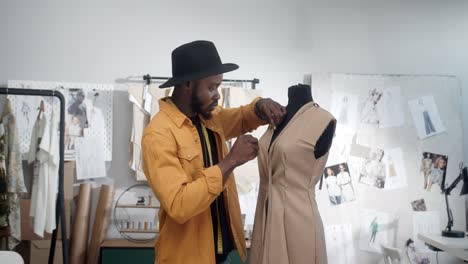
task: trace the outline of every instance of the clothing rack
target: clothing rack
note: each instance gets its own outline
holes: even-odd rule
[[[62,93],[58,91],[52,90],[26,89],[14,88],[8,88],[0,87],[0,94],[13,95],[41,96],[56,97],[60,100],[60,122],[59,126],[60,132],[59,143],[60,147],[59,152],[60,156],[59,169],[59,180],[58,195],[56,203],[56,226],[58,228],[60,222],[62,238],[62,245],[63,263],[68,264],[68,245],[66,227],[66,221],[64,203],[64,148],[65,114],[65,99]],[[57,237],[57,228],[52,233],[51,247],[50,247],[48,263],[53,264]]]
[[[256,88],[256,84],[258,84],[260,80],[256,78],[255,78],[251,80],[230,79],[224,79],[221,81],[225,82],[229,82],[246,83],[251,83],[251,88],[254,89]],[[143,76],[143,80],[147,82],[146,83],[148,86],[151,82],[151,80],[167,80],[170,78],[168,77],[157,77],[151,76],[148,74]]]

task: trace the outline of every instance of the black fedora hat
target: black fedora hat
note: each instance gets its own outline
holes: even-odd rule
[[[173,77],[166,81],[166,82],[159,86],[159,88],[167,88],[188,81],[198,80],[203,78],[228,72],[238,69],[238,65],[231,63],[222,63],[216,48],[212,42],[199,40],[185,44],[176,48],[172,53],[171,57],[172,59],[172,73]]]

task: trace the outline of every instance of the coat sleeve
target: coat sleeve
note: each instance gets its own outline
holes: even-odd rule
[[[262,98],[258,97],[253,100],[250,104],[238,107],[239,108],[226,108],[221,110],[218,114],[219,121],[222,125],[224,133],[226,140],[232,139],[241,135],[252,131],[262,125],[265,125],[267,122],[259,118],[255,113],[255,104]]]
[[[145,134],[142,140],[143,160],[145,174],[153,191],[160,202],[162,207],[168,214],[172,218],[179,224],[183,224],[194,216],[206,210],[215,199],[222,192],[222,174],[219,166],[213,166],[202,170],[203,176],[193,181],[190,181],[179,160],[177,152],[177,146],[175,141],[169,131],[158,131]]]

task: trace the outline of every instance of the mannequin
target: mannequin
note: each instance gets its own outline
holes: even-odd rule
[[[288,97],[287,114],[283,122],[274,130],[270,127],[259,140],[259,148],[258,161],[260,180],[253,232],[249,263],[264,264],[327,264],[327,258],[323,225],[315,200],[315,188],[322,176],[335,130],[336,120],[330,113],[313,103],[310,86],[299,84],[288,88]]]
[[[285,128],[289,122],[299,110],[303,106],[308,103],[313,102],[311,91],[311,87],[308,85],[298,84],[288,88],[288,105],[286,106],[287,114],[282,123],[278,125],[276,129],[273,133],[272,139],[270,143],[270,146],[281,132]],[[331,121],[320,137],[316,144],[314,152],[315,158],[319,158],[328,152],[331,146],[334,133],[336,126],[336,121]]]

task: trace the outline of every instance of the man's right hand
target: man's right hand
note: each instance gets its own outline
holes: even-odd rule
[[[257,156],[259,148],[258,144],[258,140],[254,137],[250,135],[243,135],[239,136],[226,157],[218,165],[221,169],[223,176],[223,182],[225,182],[235,167],[237,167],[253,159]]]

